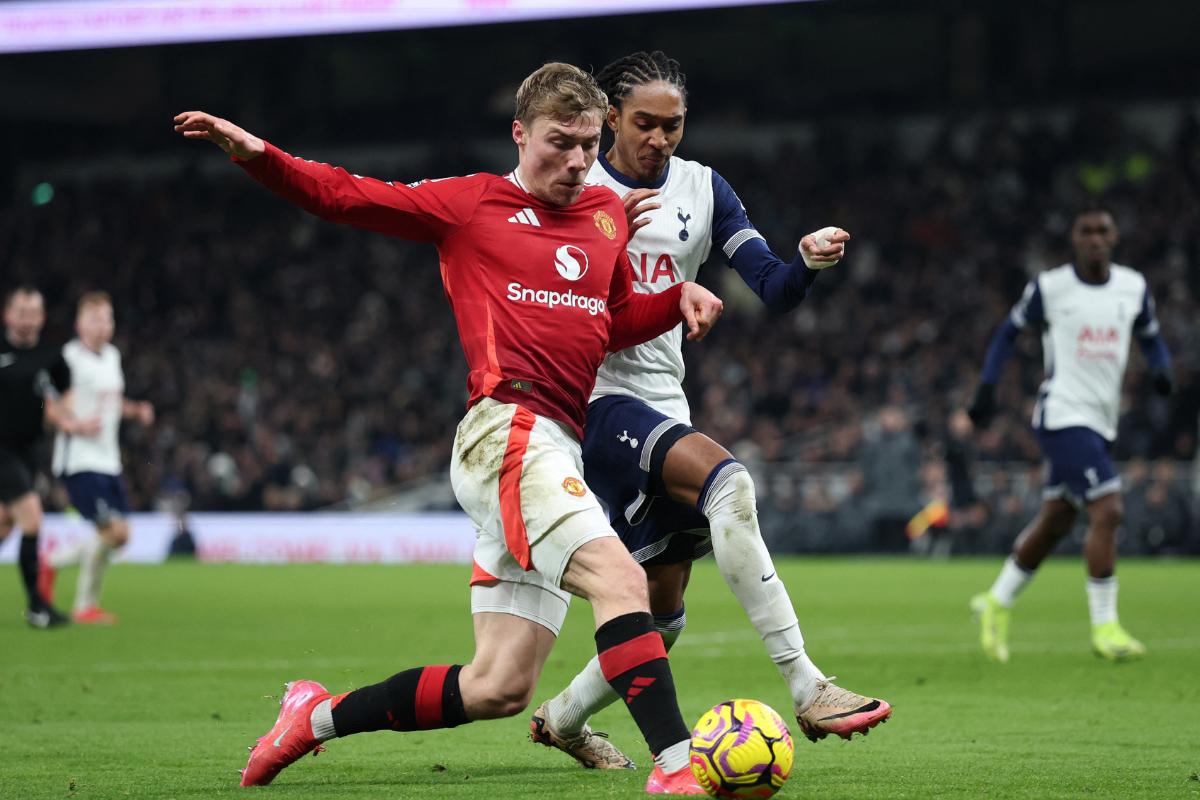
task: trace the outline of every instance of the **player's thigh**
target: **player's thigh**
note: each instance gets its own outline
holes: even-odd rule
[[[709,476],[718,464],[733,457],[727,450],[706,435],[697,431],[678,439],[667,452],[662,472],[662,480],[668,495],[673,499],[694,506]]]
[[[1075,523],[1079,513],[1078,508],[1072,503],[1064,499],[1049,499],[1043,501],[1038,517],[1038,524],[1048,532],[1058,536],[1065,535]]]
[[[562,585],[565,590],[589,600],[593,606],[598,626],[618,615],[648,610],[648,597],[645,573],[617,537],[611,536],[588,541],[572,553],[562,578]]]
[[[575,550],[596,539],[610,538],[619,546],[603,509],[584,481],[579,441],[563,426],[512,404],[501,404],[486,398],[470,410],[458,430],[451,465],[452,484],[460,503],[477,526],[476,563],[479,572],[492,578],[520,582],[526,574],[536,572],[552,586],[561,587],[564,573]]]

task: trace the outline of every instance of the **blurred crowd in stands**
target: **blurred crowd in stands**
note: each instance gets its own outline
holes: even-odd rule
[[[1109,203],[1123,232],[1117,258],[1147,274],[1176,367],[1178,393],[1168,400],[1154,397],[1143,377],[1140,352],[1131,356],[1116,454],[1128,485],[1125,547],[1136,552],[1200,551],[1195,486],[1200,320],[1200,122],[1187,108],[1174,115],[1171,133],[1154,142],[1109,110],[1075,109],[1067,122],[1017,116],[945,123],[915,151],[887,121],[821,127],[815,136],[784,137],[762,148],[684,142],[679,155],[709,162],[733,185],[765,238],[786,258],[802,234],[831,223],[853,233],[845,263],[821,275],[811,298],[789,316],[770,315],[716,253],[703,276],[728,302],[723,322],[705,342],[685,345],[695,425],[750,464],[758,480],[764,533],[777,550],[825,551],[906,548],[905,524],[932,500],[944,500],[950,516],[919,541],[942,538],[956,553],[1004,549],[1037,509],[1040,493],[1039,451],[1028,424],[1042,362],[1038,337],[1025,333],[998,393],[1003,412],[988,431],[975,433],[958,411],[969,400],[989,337],[1033,273],[1070,259],[1066,234],[1073,209],[1091,196]],[[432,248],[325,224],[274,198],[231,166],[217,170],[195,166],[220,154],[187,150],[187,169],[93,178],[58,186],[52,203],[15,207],[0,217],[0,260],[9,276],[33,279],[45,291],[51,314],[48,337],[69,338],[75,299],[87,289],[106,289],[115,300],[129,396],[154,401],[160,416],[153,429],[126,428],[126,473],[135,509],[186,496],[192,509],[304,509],[361,504],[447,468],[452,434],[465,402],[465,368]],[[367,157],[345,165],[357,172],[405,180],[471,171],[480,165],[441,160],[410,174],[382,174]]]

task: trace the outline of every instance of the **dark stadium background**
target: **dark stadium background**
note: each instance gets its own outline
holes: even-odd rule
[[[1037,338],[1027,335],[999,393],[1005,412],[988,433],[966,439],[948,423],[970,396],[989,336],[1032,272],[1064,261],[1070,210],[1092,197],[1112,205],[1124,235],[1118,258],[1148,275],[1176,364],[1178,392],[1167,401],[1150,394],[1139,353],[1132,354],[1117,452],[1126,478],[1128,515],[1122,547],[1127,552],[1198,552],[1197,450],[1200,251],[1200,6],[1170,2],[1048,2],[844,2],[292,39],[0,56],[0,263],[5,285],[31,279],[47,293],[50,338],[66,340],[79,293],[102,288],[114,295],[130,396],[154,401],[160,421],[152,430],[126,428],[127,476],[135,509],[148,510],[184,496],[193,510],[454,507],[442,476],[465,397],[463,362],[431,249],[318,222],[265,193],[211,148],[181,141],[171,130],[172,114],[196,107],[227,117],[292,152],[383,178],[406,180],[512,167],[511,96],[521,78],[545,60],[564,60],[596,69],[630,50],[662,48],[681,61],[690,81],[689,125],[679,155],[708,162],[730,180],[768,241],[784,253],[805,233],[831,223],[853,232],[847,260],[820,279],[813,297],[787,318],[770,316],[716,257],[703,278],[727,299],[728,312],[711,339],[686,349],[695,423],[750,464],[758,482],[764,533],[775,550],[833,551],[904,546],[882,532],[943,494],[957,511],[943,537],[954,552],[1003,551],[1039,503],[1040,466],[1027,419],[1041,368]]]

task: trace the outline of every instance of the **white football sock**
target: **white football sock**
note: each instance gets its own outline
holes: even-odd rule
[[[86,543],[80,565],[74,609],[78,611],[98,605],[102,580],[113,549],[111,545],[100,536],[97,535]]]
[[[87,537],[81,537],[68,544],[56,547],[47,554],[46,561],[54,569],[59,570],[80,562],[86,549],[92,541]]]
[[[807,707],[816,692],[816,683],[825,677],[807,657],[797,617],[785,586],[779,578],[759,530],[753,481],[743,465],[728,461],[710,482],[702,499],[702,510],[709,522],[714,555],[717,565],[727,584],[743,607],[788,686],[796,707]]]
[[[1005,561],[999,574],[990,590],[991,596],[1002,606],[1007,608],[1013,605],[1018,595],[1033,577],[1035,573],[1018,566],[1011,554]]]
[[[591,717],[617,700],[618,696],[604,676],[597,656],[593,656],[583,670],[575,677],[567,688],[547,703],[547,721],[557,734],[567,736],[578,734]],[[655,616],[655,627],[663,639],[665,648],[668,652],[680,635],[686,622],[686,616],[682,610],[676,614]]]
[[[1086,587],[1091,624],[1094,626],[1117,621],[1117,603],[1118,581],[1114,575],[1104,579],[1088,578]]]
[[[319,702],[313,709],[310,715],[310,721],[314,737],[319,742],[324,742],[337,737],[332,716],[332,698]]]
[[[690,766],[690,740],[686,739],[665,749],[660,753],[654,756],[655,763],[666,773],[673,773]]]

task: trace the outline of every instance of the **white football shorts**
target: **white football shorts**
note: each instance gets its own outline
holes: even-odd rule
[[[467,412],[456,431],[450,469],[452,486],[459,503],[474,522],[477,534],[472,579],[472,613],[493,612],[512,614],[535,622],[559,634],[571,596],[560,586],[571,555],[586,542],[615,534],[600,504],[584,482],[581,445],[571,431],[562,424],[515,404],[506,404],[484,397]]]

